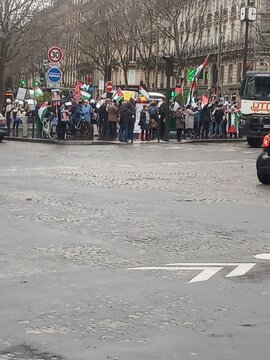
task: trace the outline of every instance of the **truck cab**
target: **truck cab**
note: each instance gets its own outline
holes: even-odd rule
[[[270,72],[251,71],[247,73],[242,83],[240,90],[242,120],[241,118],[240,128],[241,134],[247,136],[248,144],[253,147],[259,147],[262,145],[264,136],[270,132]]]

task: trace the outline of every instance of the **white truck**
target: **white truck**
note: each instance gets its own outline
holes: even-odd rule
[[[253,147],[259,147],[262,145],[264,136],[270,133],[270,72],[251,71],[253,72],[247,72],[240,89],[241,105],[241,114],[240,131],[241,135],[247,136],[248,144]]]

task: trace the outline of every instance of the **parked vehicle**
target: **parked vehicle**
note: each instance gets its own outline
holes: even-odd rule
[[[6,136],[8,132],[7,123],[7,121],[5,117],[0,113],[0,143],[3,139],[5,135]]]
[[[256,165],[257,169],[257,176],[259,181],[263,184],[270,184],[270,136],[269,134],[264,137],[263,144],[263,150],[259,157],[258,157]]]
[[[252,71],[254,72],[248,72],[241,86],[240,92],[241,100],[241,114],[240,131],[241,135],[246,135],[247,137],[248,144],[253,147],[260,147],[262,144],[264,136],[269,133],[270,125],[270,72]]]

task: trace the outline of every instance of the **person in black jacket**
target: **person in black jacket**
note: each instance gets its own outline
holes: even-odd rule
[[[120,114],[120,121],[119,140],[121,142],[128,142],[129,137],[129,133],[130,125],[133,121],[132,115],[132,111],[129,108],[128,104],[125,102],[123,102],[123,103],[121,106],[119,114]]]
[[[149,135],[148,130],[149,132],[149,127],[150,117],[147,109],[147,105],[145,105],[144,104],[143,109],[140,114],[140,119],[138,125],[140,126],[141,130],[141,141],[149,141]]]
[[[167,99],[163,99],[161,104],[160,105],[159,109],[160,121],[160,138],[163,139],[165,132],[165,126],[167,106]]]
[[[99,123],[100,129],[99,128],[100,135],[100,139],[102,139],[103,140],[107,138],[108,126],[108,112],[107,110],[108,102],[107,100],[103,103],[102,103],[98,110],[99,119]]]
[[[209,104],[206,104],[201,111],[200,116],[201,116],[202,128],[202,138],[208,138],[210,125],[211,119],[211,111],[209,107]]]

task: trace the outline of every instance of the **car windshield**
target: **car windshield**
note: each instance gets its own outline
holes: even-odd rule
[[[243,98],[248,99],[269,100],[270,100],[270,77],[248,77],[246,81],[243,97]]]

